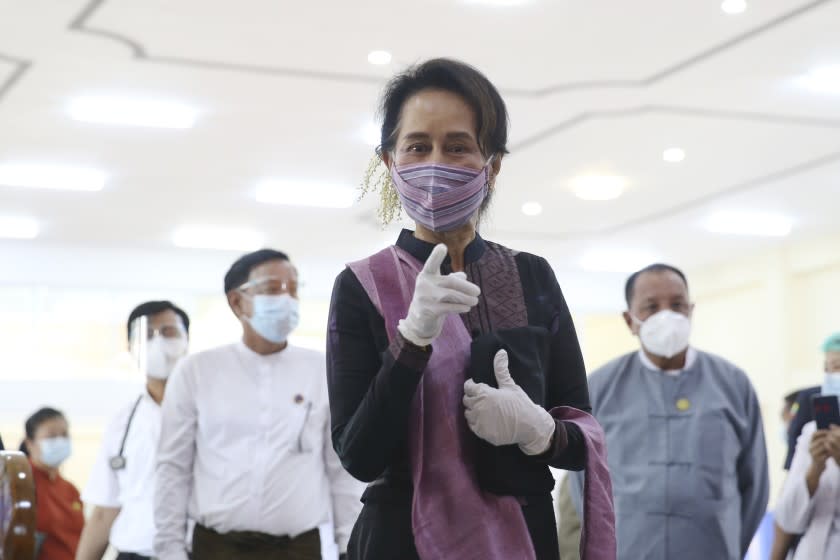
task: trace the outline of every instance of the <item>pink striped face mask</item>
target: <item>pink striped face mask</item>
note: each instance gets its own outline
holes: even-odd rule
[[[466,224],[479,208],[487,195],[489,187],[489,166],[492,159],[480,170],[466,167],[424,163],[392,166],[390,174],[403,207],[411,218],[431,231],[440,232],[452,231]]]

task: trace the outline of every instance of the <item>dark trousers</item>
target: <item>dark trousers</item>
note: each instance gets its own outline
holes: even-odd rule
[[[287,536],[279,537],[251,531],[226,533],[222,534],[197,524],[193,534],[192,560],[321,560],[320,538],[318,529],[314,529],[292,538]]]
[[[116,560],[151,560],[151,557],[141,555],[134,553],[121,552],[117,555]]]
[[[411,492],[399,491],[390,491],[384,488],[369,488],[365,495],[365,504],[351,534],[347,552],[347,560],[420,560],[415,547],[411,521]],[[552,498],[548,494],[527,499],[526,504],[522,506],[523,513],[536,553],[537,560],[560,560],[556,523]]]

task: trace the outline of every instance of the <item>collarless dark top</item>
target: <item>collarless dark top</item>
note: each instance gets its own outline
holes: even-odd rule
[[[383,319],[354,274],[348,267],[338,275],[334,285],[328,321],[327,366],[332,425],[333,446],[347,471],[359,480],[405,483],[411,479],[407,443],[408,417],[413,396],[432,351],[416,347],[399,336],[389,342]],[[464,252],[465,271],[469,280],[481,288],[479,304],[461,317],[472,336],[512,326],[512,317],[527,316],[527,324],[545,327],[551,334],[551,363],[546,375],[546,408],[564,405],[591,412],[585,368],[571,315],[551,267],[543,258],[527,253],[514,251],[476,236]],[[548,452],[530,459],[544,465],[569,470],[582,470],[585,463],[585,445],[582,434],[575,424],[556,421],[555,436]],[[416,238],[411,231],[402,230],[396,245],[424,263],[435,245]],[[552,490],[548,479],[535,480],[528,493],[539,494]],[[451,272],[451,264],[448,256],[440,269],[445,274]]]
[[[805,425],[814,420],[812,397],[821,394],[821,385],[804,389],[799,392],[795,405],[796,409],[794,416],[789,425],[787,433],[788,444],[788,448],[784,464],[784,469],[789,471],[792,462],[798,439]]]

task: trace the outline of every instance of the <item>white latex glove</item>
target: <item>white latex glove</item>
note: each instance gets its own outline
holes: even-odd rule
[[[556,426],[554,419],[547,411],[532,401],[522,388],[518,386],[510,376],[508,356],[506,350],[499,350],[494,357],[494,370],[499,388],[495,388],[483,383],[476,383],[470,379],[465,382],[463,403],[466,408],[465,416],[471,430],[479,437],[496,446],[516,444],[526,455],[537,455],[547,451],[552,441]]]
[[[467,313],[473,306],[477,305],[480,288],[466,279],[466,273],[458,272],[446,275],[441,274],[440,267],[447,254],[446,244],[438,244],[433,250],[416,280],[414,295],[410,304],[407,317],[399,322],[398,329],[404,338],[418,346],[427,346],[441,333],[446,315],[450,313]]]

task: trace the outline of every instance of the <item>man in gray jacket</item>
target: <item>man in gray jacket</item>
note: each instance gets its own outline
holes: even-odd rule
[[[593,413],[605,430],[615,501],[618,559],[623,560],[739,560],[743,558],[766,510],[769,492],[767,458],[761,415],[755,392],[744,371],[720,357],[689,346],[693,308],[685,275],[678,268],[657,263],[633,274],[626,283],[625,294],[628,308],[623,317],[630,331],[642,341],[640,350],[620,357],[588,377]],[[573,473],[572,494],[580,513],[581,474]]]

